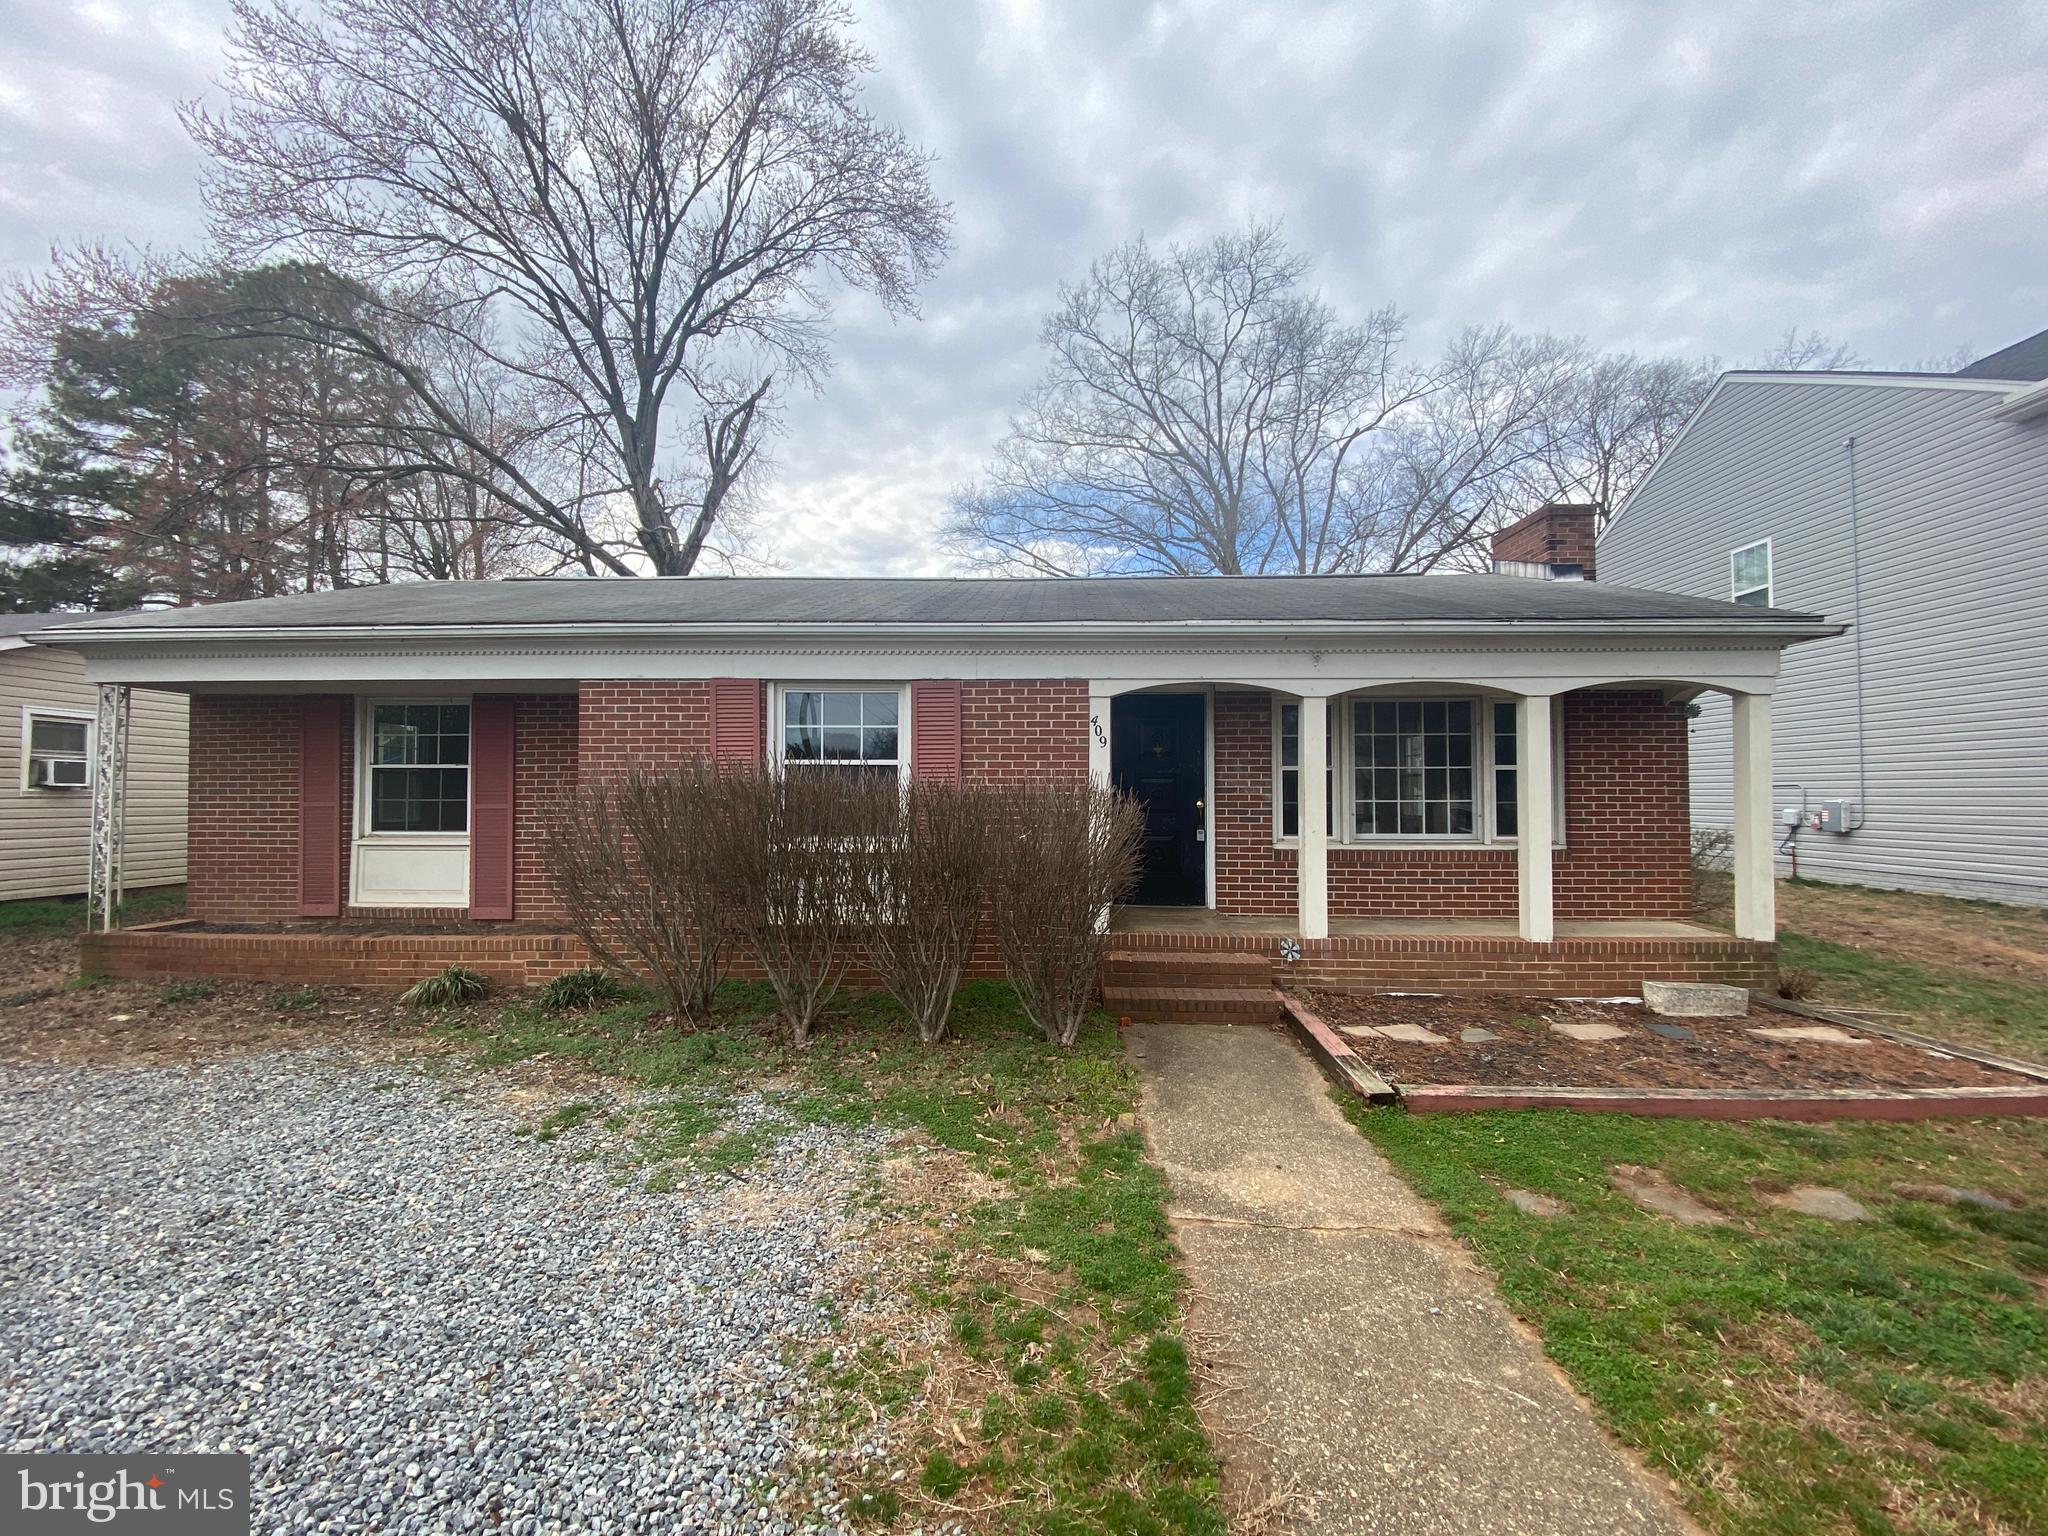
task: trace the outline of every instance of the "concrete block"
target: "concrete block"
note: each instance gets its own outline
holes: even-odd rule
[[[1744,988],[1696,982],[1662,982],[1645,980],[1642,986],[1643,1002],[1653,1013],[1673,1017],[1745,1017],[1749,1010],[1749,996]]]

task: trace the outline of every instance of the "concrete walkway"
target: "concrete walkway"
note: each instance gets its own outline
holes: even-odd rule
[[[1620,1532],[1671,1535],[1692,1530],[1670,1497],[1609,1440],[1514,1321],[1487,1278],[1446,1235],[1440,1221],[1336,1110],[1322,1076],[1287,1038],[1253,1027],[1136,1025],[1128,1038],[1142,1077],[1146,1134],[1173,1188],[1173,1220],[1191,1280],[1190,1320],[1204,1353],[1220,1358],[1221,1388],[1207,1408],[1227,1459],[1256,1465],[1265,1494],[1293,1493],[1281,1520],[1295,1532],[1551,1536]]]

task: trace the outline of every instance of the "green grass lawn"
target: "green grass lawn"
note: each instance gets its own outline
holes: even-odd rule
[[[31,899],[0,903],[0,934],[28,938],[84,932],[87,908],[83,897]],[[125,926],[176,917],[184,911],[185,894],[182,885],[138,892],[122,903],[117,921]]]
[[[1901,1011],[1914,1017],[1901,1023],[2035,1060],[2048,1061],[2048,985],[1915,963],[1798,932],[1779,932],[1780,967],[1808,971],[1821,980],[1823,1001]]]
[[[1363,1108],[1350,1101],[1346,1112],[1493,1270],[1506,1297],[1618,1434],[1678,1481],[1695,1513],[1713,1530],[1732,1533],[2048,1531],[2048,1124],[2026,1121],[1877,1125],[1726,1124],[1553,1112],[1440,1117]],[[1651,1166],[1734,1218],[1728,1228],[1687,1228],[1639,1209],[1608,1182],[1615,1164]],[[1838,1225],[1766,1205],[1761,1194],[1801,1183],[1845,1189],[1876,1213],[1873,1221]],[[2011,1214],[1900,1197],[1895,1184],[1979,1187],[2025,1203]],[[1506,1186],[1552,1194],[1569,1209],[1557,1218],[1525,1217],[1502,1197]]]
[[[923,1223],[925,1240],[905,1259],[913,1305],[944,1323],[945,1346],[921,1360],[861,1340],[848,1360],[815,1362],[828,1374],[819,1417],[856,1422],[878,1410],[900,1409],[921,1439],[903,1480],[861,1490],[861,1508],[876,1522],[965,1518],[968,1530],[1222,1533],[1217,1464],[1195,1416],[1162,1181],[1130,1120],[1137,1099],[1135,1079],[1107,1018],[1093,1020],[1072,1052],[1055,1051],[1028,1025],[1007,986],[979,982],[961,992],[951,1041],[924,1047],[894,1005],[880,996],[851,999],[802,1051],[775,1037],[766,987],[731,983],[721,991],[718,1027],[688,1034],[662,1028],[654,1004],[638,1001],[585,1014],[548,1015],[530,1001],[455,1015],[443,1028],[490,1064],[545,1056],[660,1093],[658,1101],[619,1125],[638,1147],[638,1175],[658,1187],[685,1168],[738,1167],[775,1154],[774,1128],[729,1131],[720,1109],[737,1091],[762,1091],[794,1121],[819,1120],[900,1130],[931,1160],[971,1169],[977,1183],[965,1201],[885,1212]],[[571,1104],[536,1129],[550,1137],[588,1116],[587,1108]],[[1019,1277],[1043,1277],[1037,1294]]]

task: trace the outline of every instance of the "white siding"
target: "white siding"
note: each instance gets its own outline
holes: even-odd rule
[[[1774,604],[1849,622],[1854,612],[1846,439],[1854,435],[1861,545],[1867,824],[1846,838],[1805,830],[1798,838],[1800,872],[1822,878],[2048,904],[2048,423],[1995,422],[1985,414],[1998,395],[1951,389],[1812,382],[1729,382],[1598,544],[1601,580],[1727,598],[1731,550],[1766,537],[1773,541]],[[1854,634],[1788,649],[1773,715],[1780,800],[1857,797]],[[1693,728],[1694,821],[1724,826],[1729,818],[1728,704],[1710,696]]]
[[[22,712],[33,706],[90,714],[96,707],[97,690],[86,681],[83,664],[75,652],[31,646],[0,649],[0,900],[78,894],[86,889],[90,831],[90,791],[43,791],[22,789]],[[184,695],[138,690],[132,696],[124,881],[129,889],[181,882],[186,873],[188,703]]]

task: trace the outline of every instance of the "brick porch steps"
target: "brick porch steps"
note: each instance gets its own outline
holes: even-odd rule
[[[1213,950],[1179,953],[1150,950],[1112,950],[1103,967],[1103,1000],[1109,1012],[1134,1019],[1162,1022],[1251,1024],[1273,1022],[1278,1012],[1271,977],[1272,961],[1257,952]]]

